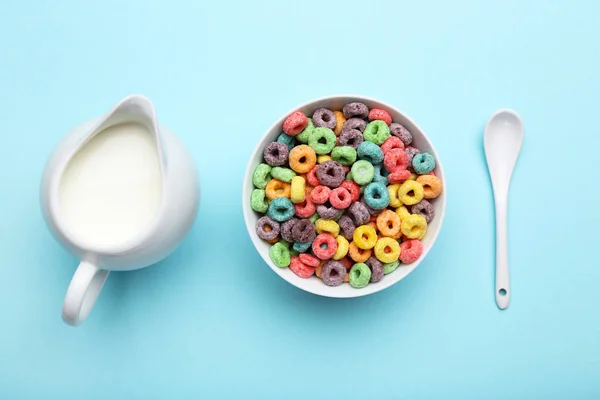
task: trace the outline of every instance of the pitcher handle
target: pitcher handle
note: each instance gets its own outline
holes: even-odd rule
[[[109,271],[101,269],[89,261],[81,261],[70,283],[63,304],[62,315],[63,321],[72,326],[77,326],[83,322],[93,307],[96,300],[108,276]]]

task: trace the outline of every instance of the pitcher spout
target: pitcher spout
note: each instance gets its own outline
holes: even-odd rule
[[[164,166],[164,154],[159,126],[153,104],[147,97],[137,94],[132,94],[119,101],[109,112],[104,115],[91,130],[88,135],[88,139],[92,137],[96,134],[112,126],[124,123],[136,123],[141,125],[149,131],[156,141],[159,159],[162,166]]]

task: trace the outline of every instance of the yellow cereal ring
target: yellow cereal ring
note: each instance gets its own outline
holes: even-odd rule
[[[420,175],[415,181],[422,185],[424,193],[424,199],[431,199],[435,198],[439,196],[442,190],[442,183],[440,179],[435,176],[431,175]]]
[[[368,225],[363,225],[356,228],[353,234],[353,241],[359,249],[370,249],[374,247],[377,240],[377,235],[376,230],[372,227]]]
[[[307,173],[315,166],[316,162],[316,154],[314,150],[307,145],[300,145],[295,147],[290,151],[288,156],[289,164],[291,169],[298,173]]]
[[[400,231],[401,220],[398,214],[388,209],[387,209],[382,212],[378,216],[376,221],[379,232],[383,235],[389,237],[395,237]]]
[[[317,163],[320,164],[321,164],[327,161],[331,161],[332,160],[331,156],[327,155],[319,155],[317,158]]]
[[[413,172],[409,177],[408,180],[416,180],[418,176],[418,175]]]
[[[417,214],[413,214],[403,220],[401,224],[401,231],[407,238],[412,239],[416,239],[421,240],[425,236],[427,229],[427,223],[424,217]]]
[[[306,182],[304,178],[300,176],[294,176],[291,181],[290,198],[293,203],[302,203],[305,199],[305,186]]]
[[[349,250],[349,243],[347,239],[343,236],[339,234],[336,238],[336,241],[338,245],[337,249],[332,258],[335,260],[340,260],[346,256]]]
[[[390,199],[389,206],[394,208],[399,207],[403,204],[401,202],[398,196],[398,189],[399,189],[401,185],[399,184],[392,184],[387,187]]]
[[[352,242],[349,245],[349,249],[348,253],[351,259],[357,263],[361,262],[365,262],[371,257],[372,251],[371,249],[362,249],[357,246],[356,243]]]
[[[334,111],[334,113],[336,120],[336,125],[334,129],[334,132],[337,137],[341,134],[343,126],[346,121],[346,119],[342,111]]]
[[[290,198],[291,188],[290,184],[284,182],[276,179],[271,179],[267,184],[265,191],[266,195],[269,200],[272,200],[279,197],[283,197]]]
[[[408,180],[401,184],[398,190],[398,196],[403,205],[414,205],[418,203],[422,200],[424,195],[423,188],[420,183],[413,180]]]
[[[339,225],[334,220],[317,219],[315,222],[315,227],[317,234],[327,233],[336,238],[338,237],[340,229]]]
[[[400,245],[397,240],[388,237],[384,237],[379,239],[375,245],[374,249],[374,253],[376,258],[383,263],[390,263],[396,261],[400,256],[401,250]]]
[[[396,209],[395,211],[398,216],[399,216],[401,221],[411,215],[410,213],[405,206],[401,206],[397,208]]]

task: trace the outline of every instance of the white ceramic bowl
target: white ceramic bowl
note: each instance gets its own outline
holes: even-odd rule
[[[434,244],[443,223],[446,203],[446,182],[441,161],[432,143],[422,129],[405,114],[399,110],[387,104],[371,98],[355,95],[335,95],[312,100],[286,113],[269,128],[258,143],[251,156],[247,166],[243,184],[242,197],[243,211],[247,229],[257,251],[274,272],[291,284],[308,292],[328,297],[345,298],[357,297],[375,293],[393,285],[404,278],[422,262]],[[284,120],[294,111],[301,111],[310,117],[316,109],[323,107],[333,110],[341,110],[344,105],[357,100],[365,104],[370,108],[382,108],[390,113],[394,121],[403,124],[413,135],[413,145],[423,152],[428,152],[433,155],[436,161],[435,174],[443,181],[444,189],[440,196],[432,201],[436,211],[435,217],[428,227],[427,233],[422,241],[424,248],[422,256],[414,263],[407,265],[402,264],[393,272],[387,275],[377,283],[370,283],[362,289],[356,289],[345,283],[336,287],[327,286],[319,279],[315,277],[304,279],[297,276],[288,268],[279,268],[270,260],[269,253],[270,244],[259,238],[255,230],[256,221],[262,216],[253,211],[250,206],[250,200],[253,189],[252,177],[255,167],[262,162],[263,150],[268,143],[275,141],[281,132]]]

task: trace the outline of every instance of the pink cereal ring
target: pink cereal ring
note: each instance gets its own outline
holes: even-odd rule
[[[298,257],[299,257],[300,261],[306,265],[312,267],[317,267],[320,263],[321,261],[316,257],[312,255],[304,253],[300,253]]]
[[[388,181],[390,184],[394,184],[403,182],[410,178],[411,174],[411,172],[405,169],[400,171],[400,169],[393,172],[388,175]]]
[[[315,186],[311,192],[310,196],[313,203],[318,204],[324,204],[329,198],[329,197],[331,190],[329,187],[322,185],[317,185],[319,186]]]
[[[403,242],[402,242],[400,246],[401,250],[400,258],[401,262],[405,264],[409,264],[415,262],[421,255],[423,251],[423,244],[418,240],[408,240]]]
[[[308,119],[301,111],[296,111],[287,117],[283,124],[283,130],[286,134],[290,136],[294,136],[298,134],[303,131],[306,127],[308,123]]]
[[[435,171],[430,171],[429,175],[436,176],[434,172]]]
[[[384,166],[388,172],[393,172],[397,170],[405,170],[408,166],[409,160],[408,156],[404,150],[398,149],[392,149],[385,153],[384,154]]]
[[[320,234],[313,240],[312,246],[313,254],[322,260],[326,260],[331,258],[337,250],[337,242],[334,237],[329,234]]]
[[[388,126],[392,123],[392,118],[390,114],[386,111],[382,109],[372,108],[374,109],[371,109],[368,115],[368,119],[371,121],[377,120],[381,120],[385,122]]]
[[[318,165],[316,165],[307,173],[306,178],[307,182],[312,186],[314,187],[320,185],[320,183],[316,175],[316,170],[317,172]]]
[[[346,174],[350,171],[350,167],[348,166],[343,166],[344,172]]]
[[[316,211],[316,207],[314,203],[310,200],[310,196],[306,196],[304,201],[300,203],[298,203],[294,205],[296,215],[301,218],[308,218],[313,215],[314,215]]]
[[[399,149],[404,150],[405,146],[401,139],[395,136],[392,136],[387,139],[386,140],[380,147],[384,154],[393,149]]]
[[[329,197],[330,202],[332,206],[338,209],[344,209],[350,206],[352,202],[352,196],[350,192],[345,188],[339,187],[332,190]]]
[[[360,187],[356,182],[348,180],[344,180],[340,186],[342,188],[343,188],[347,189],[350,193],[352,197],[352,201],[354,202],[359,200],[360,198]]]
[[[290,268],[296,275],[302,278],[308,278],[314,274],[315,268],[307,265],[302,262],[297,256],[291,257]]]

